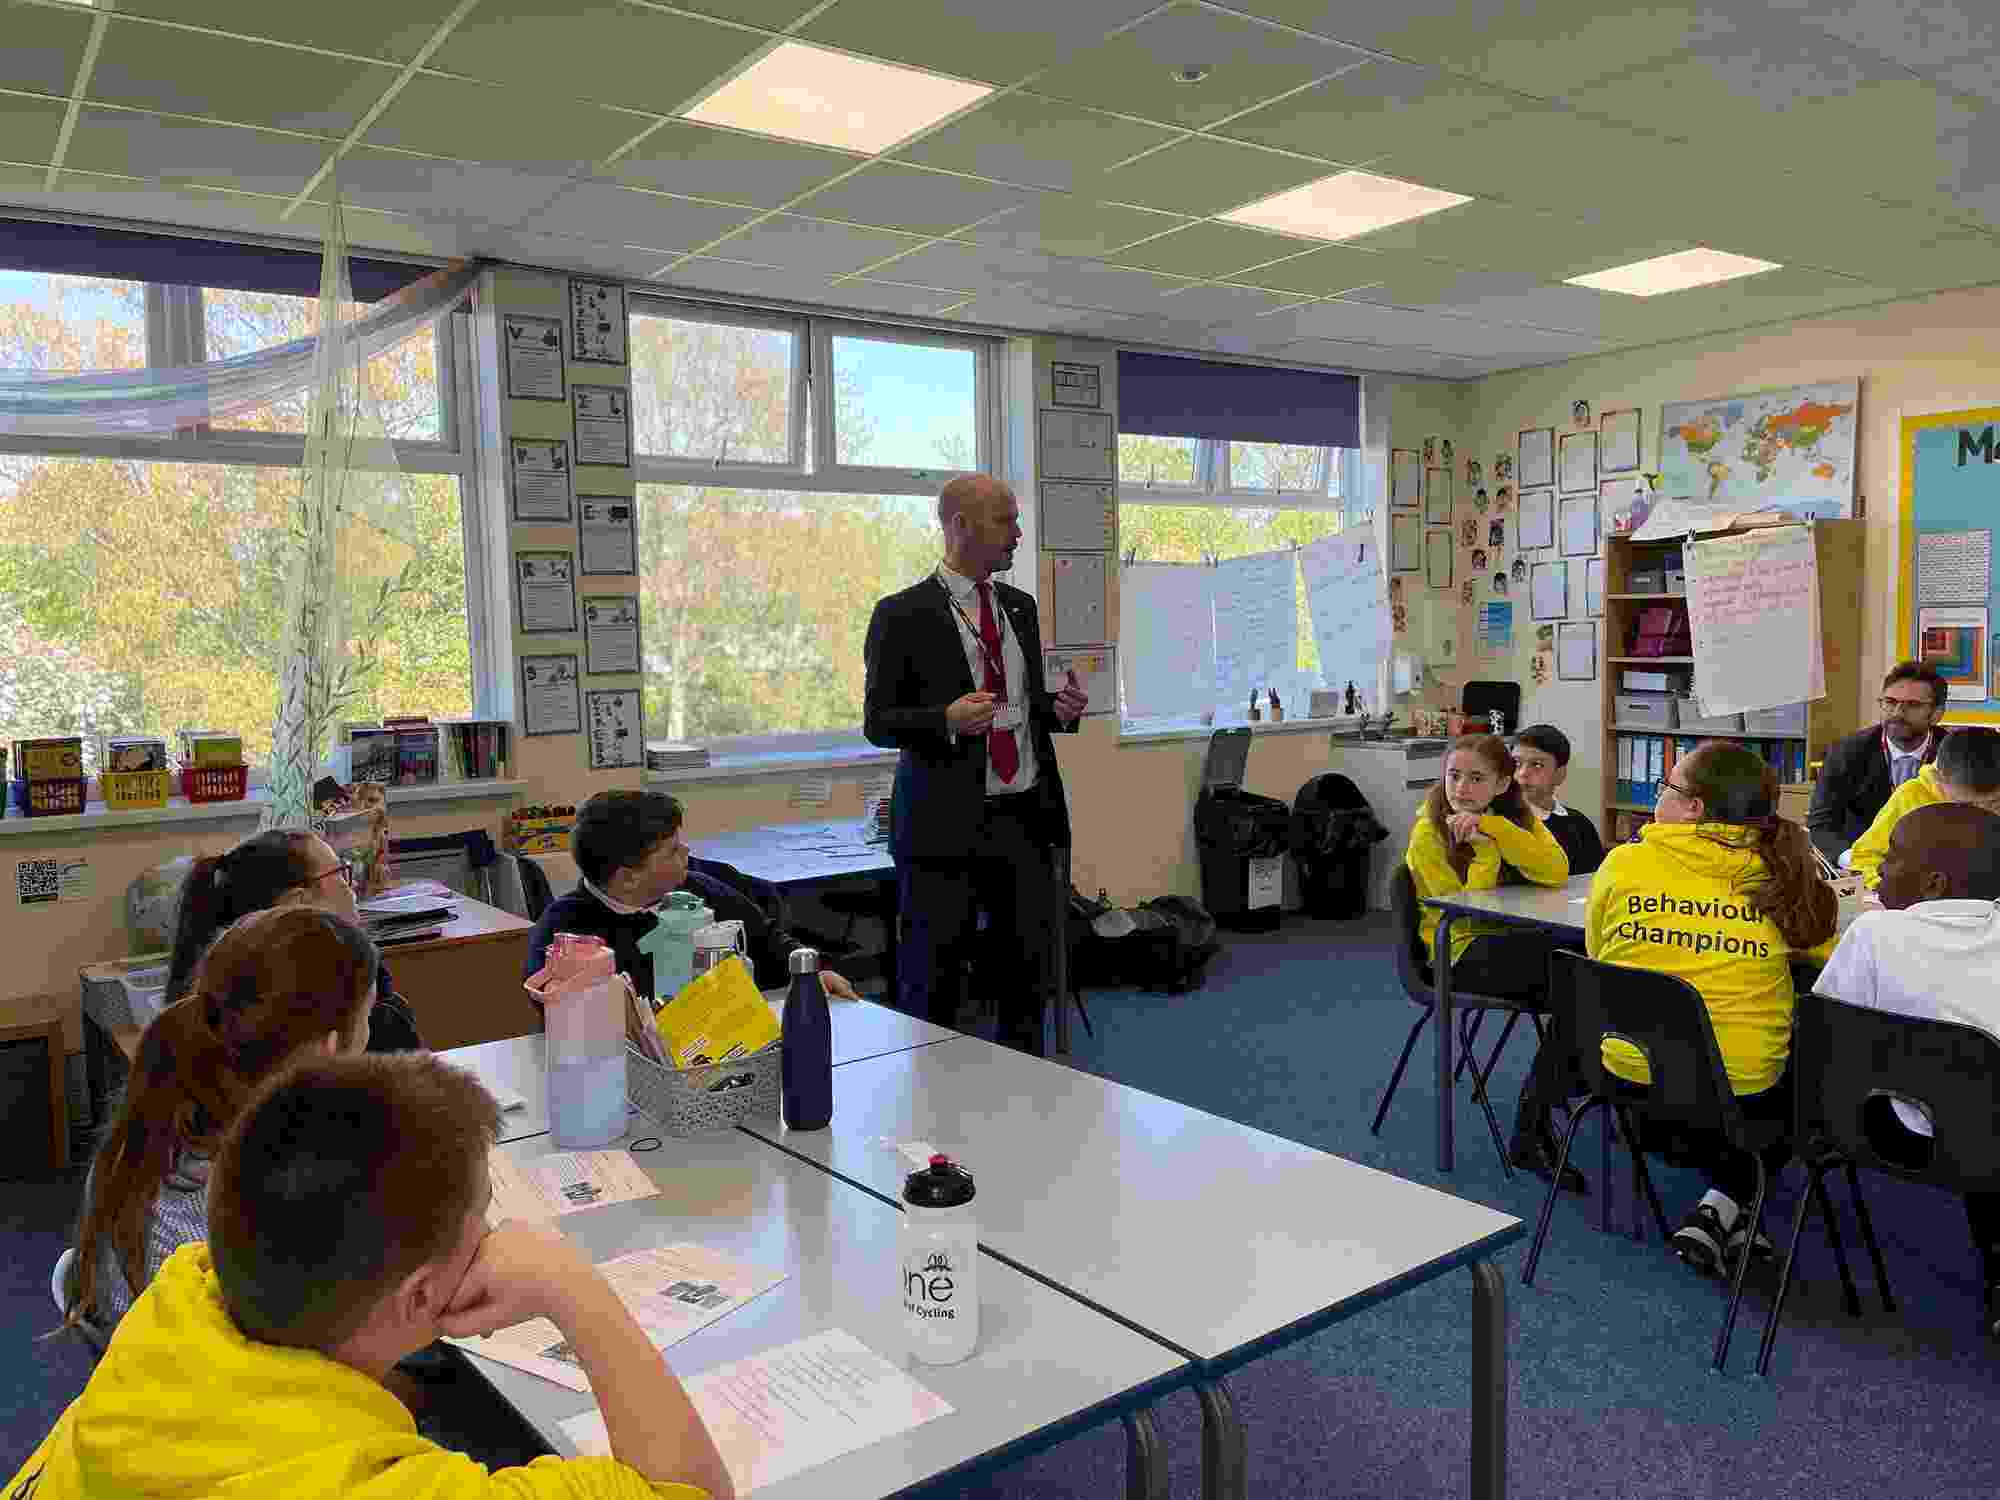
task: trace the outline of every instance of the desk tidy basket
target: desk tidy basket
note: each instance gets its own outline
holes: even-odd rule
[[[108,810],[123,810],[165,807],[169,796],[170,772],[163,770],[103,772],[99,777],[102,799]]]
[[[687,1136],[724,1131],[754,1116],[775,1118],[779,1112],[783,1044],[782,1037],[745,1058],[678,1069],[660,1065],[627,1043],[627,1091],[630,1102],[668,1135]]]
[[[81,776],[36,780],[15,780],[11,783],[14,804],[25,817],[34,817],[84,813],[86,806],[88,781]]]
[[[182,793],[190,803],[209,803],[244,799],[247,791],[248,765],[219,767],[183,767],[180,773]]]

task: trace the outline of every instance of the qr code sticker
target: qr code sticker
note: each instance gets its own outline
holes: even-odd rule
[[[53,904],[59,899],[60,885],[60,863],[53,859],[18,860],[16,867],[17,894],[20,905]]]

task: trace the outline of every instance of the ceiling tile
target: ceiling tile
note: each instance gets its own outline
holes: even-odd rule
[[[832,303],[849,308],[874,312],[920,316],[932,315],[941,309],[964,302],[969,294],[966,290],[955,290],[860,278],[835,282],[822,294]]]
[[[452,0],[342,0],[337,4],[276,3],[272,0],[117,0],[117,13],[152,17],[247,36],[288,42],[404,62],[415,56],[453,9]]]
[[[1080,50],[1033,80],[1034,93],[1191,128],[1215,123],[1324,76],[1360,65],[1366,54],[1229,14],[1178,4],[1099,45]],[[1199,64],[1212,70],[1202,82],[1190,85],[1175,81],[1175,69]]]
[[[1221,126],[1220,134],[1358,165],[1413,141],[1448,137],[1520,107],[1518,98],[1467,79],[1390,60],[1376,61]]]
[[[1165,314],[1172,319],[1201,324],[1231,323],[1269,313],[1300,299],[1253,288],[1212,283],[1205,283],[1172,293],[1163,299]]]
[[[1308,242],[1232,224],[1197,222],[1117,251],[1113,257],[1119,264],[1194,277],[1228,277],[1256,266],[1311,251]]]
[[[1077,306],[1164,317],[1169,313],[1162,300],[1166,293],[1187,288],[1190,282],[1142,271],[1128,270],[1082,261],[1062,262],[1026,282],[1021,289],[1036,297]]]
[[[1434,375],[1450,370],[1471,369],[1454,358],[1426,350],[1398,348],[1368,341],[1302,337],[1272,352],[1292,361],[1341,369],[1405,374]]]
[[[1350,249],[1343,246],[1328,246],[1311,250],[1307,254],[1241,274],[1240,279],[1271,288],[1317,296],[1332,295],[1377,282],[1406,257]]]
[[[91,100],[251,124],[338,135],[346,133],[396,80],[396,70],[384,64],[353,62],[256,42],[235,40],[133,21],[115,21],[108,29],[87,89]]]
[[[797,269],[711,257],[698,257],[683,262],[661,281],[668,287],[682,287],[821,304],[827,300],[831,290],[826,276]]]
[[[63,103],[0,94],[0,159],[21,163],[47,162],[53,152],[67,108]]]
[[[609,169],[621,181],[688,195],[776,208],[866,159],[826,149],[723,130],[684,121],[666,121]]]
[[[1002,96],[895,153],[902,159],[1029,185],[1068,190],[1112,165],[1174,138],[1172,131],[1024,93]]]
[[[715,246],[713,255],[831,276],[856,271],[923,243],[918,237],[788,215],[777,215]]]
[[[433,67],[475,78],[527,86],[565,96],[671,114],[691,105],[765,43],[765,37],[742,28],[649,10],[611,0],[510,0],[502,8],[476,7],[431,58]]]
[[[472,230],[478,252],[522,264],[627,276],[637,280],[649,279],[670,260],[657,251],[598,243],[570,236],[509,230],[496,227],[482,227]]]
[[[982,287],[995,283],[1024,281],[1048,272],[1057,262],[1048,257],[1009,249],[1001,246],[969,244],[956,241],[936,241],[899,259],[881,273],[884,277],[921,284],[954,287]]]
[[[1202,137],[1190,137],[1100,176],[1091,190],[1104,199],[1202,216],[1219,213],[1325,176],[1338,169],[1253,147]]]
[[[1589,223],[1541,211],[1482,199],[1352,240],[1356,248],[1400,252],[1460,266],[1531,275],[1555,281],[1582,269],[1595,269],[1671,249],[1683,248],[1695,242],[1685,236],[1670,244],[1657,244],[1639,231]]]
[[[597,105],[548,98],[534,92],[430,76],[412,77],[364,137],[369,143],[534,171],[581,169],[603,159],[646,127],[646,120]]]
[[[337,166],[337,184],[345,202],[425,219],[452,219],[503,226],[517,224],[547,206],[569,183],[566,178],[518,173],[500,168],[359,147],[344,154]],[[330,187],[323,183],[314,198],[326,198]]]
[[[1024,189],[1008,187],[924,169],[881,161],[814,193],[796,207],[815,216],[930,234],[943,234],[1033,201],[1038,195]]]
[[[758,211],[749,208],[721,206],[607,183],[573,183],[544,208],[522,223],[524,231],[579,234],[594,240],[673,251],[695,250],[749,222]]]
[[[5,46],[0,46],[0,87],[68,96],[93,23],[89,12],[40,6],[10,0],[0,8],[0,33],[6,36]],[[0,146],[0,153],[14,149]]]
[[[1015,249],[1054,255],[1086,256],[1103,255],[1118,247],[1187,221],[1181,217],[1153,211],[1098,203],[1079,197],[1051,194],[999,219],[965,231],[963,237],[977,242],[1002,244]]]
[[[1148,0],[1011,0],[1003,5],[984,0],[930,0],[916,8],[903,0],[839,0],[799,33],[806,39],[902,63],[999,84],[1011,84],[1098,41],[1113,30],[1154,8]]]
[[[1902,284],[1897,278],[1916,265],[1928,263],[1934,271],[1961,271],[1967,281],[1990,280],[2000,275],[1994,240],[1982,233],[1919,211],[1892,207],[1857,195],[1850,197],[1793,189],[1773,192],[1758,200],[1739,200],[1708,213],[1698,209],[1690,215],[1690,228],[1716,247],[1777,262],[1788,267],[1814,267],[1889,286]]]
[[[1435,308],[1493,323],[1517,324],[1602,337],[1613,333],[1608,310],[1629,299],[1583,287],[1536,283],[1532,278],[1488,273],[1463,273],[1457,281],[1446,287],[1434,300]],[[1376,288],[1354,294],[1358,300],[1382,300]]]
[[[1314,303],[1297,314],[1298,327],[1314,336],[1358,339],[1419,346],[1445,353],[1472,356],[1503,353],[1511,356],[1529,351],[1557,358],[1593,352],[1604,346],[1600,341],[1579,334],[1489,323],[1427,311],[1379,306],[1351,300],[1328,301]]]
[[[1995,63],[2000,57],[2000,10],[1977,0],[1849,0],[1768,0],[1773,9],[1827,34],[1969,91],[1996,98]]]
[[[326,160],[333,143],[233,126],[213,125],[126,111],[87,107],[80,110],[65,158],[65,165],[81,170],[114,173],[170,182],[198,182],[288,196],[298,193]]]
[[[683,0],[677,8],[777,31],[784,31],[803,15],[819,8],[821,0]]]
[[[954,320],[995,327],[1037,331],[1074,328],[1097,316],[1093,311],[1038,301],[1011,288],[979,293],[971,302],[945,315]]]

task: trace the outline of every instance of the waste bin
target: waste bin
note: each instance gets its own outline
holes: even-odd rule
[[[1277,928],[1282,906],[1284,854],[1289,840],[1290,810],[1282,800],[1245,792],[1242,787],[1251,740],[1248,728],[1218,729],[1211,738],[1204,765],[1202,786],[1194,810],[1194,825],[1200,863],[1203,904],[1219,925],[1237,930],[1268,931]]]
[[[1389,838],[1389,830],[1381,823],[1351,779],[1340,773],[1326,773],[1307,780],[1300,788],[1292,805],[1288,846],[1298,866],[1303,910],[1314,917],[1348,919],[1363,916],[1368,906],[1369,865],[1373,846]]]

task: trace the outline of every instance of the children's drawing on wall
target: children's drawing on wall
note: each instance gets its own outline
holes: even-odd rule
[[[1514,460],[1511,454],[1503,452],[1496,455],[1493,461],[1493,480],[1502,483],[1512,480]]]
[[[1478,485],[1483,477],[1482,465],[1476,457],[1468,456],[1465,467],[1465,477],[1468,485]]]
[[[1495,595],[1499,597],[1507,597],[1509,590],[1508,575],[1504,572],[1497,572],[1492,575],[1492,588]]]
[[[1490,501],[1487,489],[1482,486],[1475,491],[1473,505],[1476,512],[1484,515],[1489,509]]]
[[[1461,522],[1460,531],[1460,538],[1461,544],[1467,547],[1477,546],[1478,537],[1477,523],[1475,519],[1468,517]]]
[[[1510,571],[1511,581],[1516,584],[1523,584],[1527,582],[1528,566],[1525,558],[1517,556],[1512,565]]]
[[[1578,430],[1587,430],[1592,424],[1592,406],[1587,400],[1579,399],[1573,402],[1572,411],[1572,424]]]
[[[1505,541],[1505,522],[1497,517],[1489,520],[1487,540],[1489,548],[1496,549],[1504,549]]]

